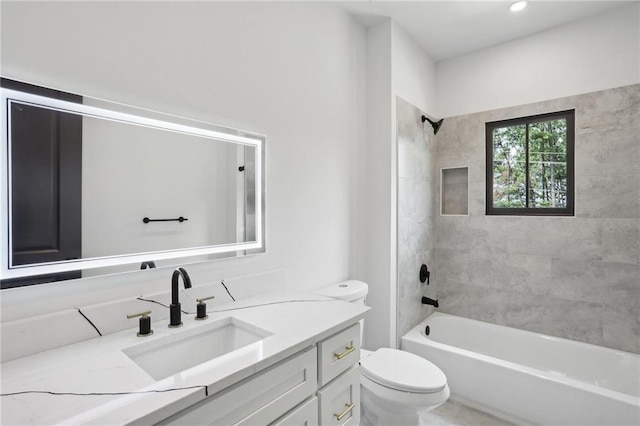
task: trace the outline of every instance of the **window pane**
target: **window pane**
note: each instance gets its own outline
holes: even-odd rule
[[[529,129],[529,172],[530,182],[529,207],[534,208],[563,208],[567,206],[567,169],[566,165],[567,157],[567,124],[565,119],[547,121],[532,123]]]
[[[493,198],[495,207],[509,208],[526,207],[526,124],[493,129]]]

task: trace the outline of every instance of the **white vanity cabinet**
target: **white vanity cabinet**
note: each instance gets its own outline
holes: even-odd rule
[[[174,415],[159,424],[166,425],[267,425],[272,423],[297,405],[313,395],[317,388],[316,348],[312,347],[285,360],[198,403]]]
[[[271,425],[269,426],[319,426],[318,409],[318,397],[313,397],[296,408]]]
[[[162,421],[160,425],[220,425],[251,426],[264,425],[279,426],[358,425],[360,418],[360,388],[359,381],[360,329],[357,323],[321,341],[317,345],[302,351],[269,368],[254,375]]]
[[[348,425],[353,426],[358,425],[360,420],[360,372],[359,368],[360,352],[360,323],[356,324],[318,343],[318,380],[320,388],[317,393],[319,406],[319,421],[321,425],[326,426]]]

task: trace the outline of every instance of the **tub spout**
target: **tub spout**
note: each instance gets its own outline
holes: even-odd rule
[[[422,299],[422,304],[431,305],[437,308],[439,307],[438,300],[434,300],[423,296]]]

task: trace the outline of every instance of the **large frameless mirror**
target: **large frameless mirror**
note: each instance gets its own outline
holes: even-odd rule
[[[2,284],[2,288],[102,274],[106,271],[132,270],[186,257],[195,261],[264,251],[264,136],[66,94],[46,96],[8,88],[6,79],[1,90],[3,151],[2,156]]]

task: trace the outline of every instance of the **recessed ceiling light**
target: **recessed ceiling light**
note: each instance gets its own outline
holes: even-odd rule
[[[512,12],[517,12],[523,10],[527,5],[527,0],[520,0],[511,4],[510,7],[509,7]]]

